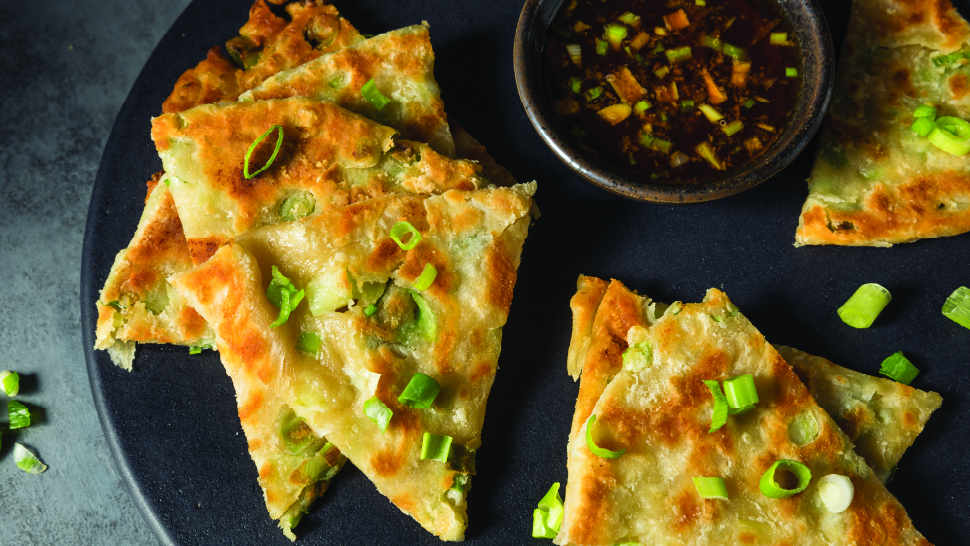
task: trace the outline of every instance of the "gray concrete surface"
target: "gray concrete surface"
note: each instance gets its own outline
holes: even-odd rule
[[[81,345],[79,287],[82,241],[88,204],[102,150],[118,110],[149,54],[189,0],[4,1],[0,1],[0,282],[0,369],[17,370],[24,378],[20,400],[33,410],[35,425],[15,431],[7,430],[5,412],[0,410],[0,545],[153,544],[157,543],[131,502],[108,450],[90,392]],[[11,449],[15,440],[33,448],[50,469],[41,475],[24,474],[14,463]]]

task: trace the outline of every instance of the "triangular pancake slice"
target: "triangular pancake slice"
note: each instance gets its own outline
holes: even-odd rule
[[[203,265],[170,280],[215,329],[220,354],[235,383],[262,383],[296,411],[316,434],[325,435],[398,507],[443,540],[462,540],[466,523],[465,507],[470,467],[420,458],[424,433],[453,437],[453,452],[478,449],[486,401],[496,371],[503,325],[507,319],[521,250],[530,222],[531,199],[535,183],[513,187],[465,191],[450,190],[438,196],[390,194],[291,222],[257,229],[221,249]],[[301,289],[317,279],[342,279],[355,285],[346,292],[347,306],[313,316],[302,303],[282,326],[270,328],[279,311],[265,297],[273,264]],[[442,389],[431,409],[404,407],[397,398],[416,372],[432,376]],[[405,251],[387,236],[392,226],[404,218],[423,235],[415,247]],[[363,412],[364,403],[375,396],[395,413],[384,434]],[[323,342],[314,355],[298,352],[296,345],[301,333],[315,333]],[[434,283],[418,292],[411,285],[429,263],[438,271]]]
[[[263,82],[260,86],[241,95],[240,101],[252,101],[300,97],[335,103],[375,121],[401,130],[403,138],[426,143],[439,153],[448,157],[455,157],[455,144],[450,133],[439,88],[433,74],[434,57],[427,24],[407,27],[373,37],[339,51],[318,58],[293,69],[281,72]],[[370,80],[390,102],[379,108],[365,98],[361,90]]]
[[[309,200],[315,212],[394,192],[438,193],[451,189],[473,189],[487,185],[479,175],[480,167],[472,162],[445,158],[424,144],[392,138],[397,132],[330,103],[295,98],[244,103],[224,103],[204,105],[176,114],[167,114],[153,119],[152,135],[168,177],[194,263],[201,263],[221,245],[255,227],[287,221],[282,204],[289,198],[299,195]],[[250,179],[244,178],[244,158],[253,142],[276,124],[283,128],[283,144],[270,168]],[[272,145],[279,133],[267,137]]]
[[[645,334],[652,350],[647,366],[638,372],[623,370],[609,384],[592,411],[597,417],[592,435],[601,448],[626,451],[616,459],[596,457],[582,440],[570,443],[570,457],[577,461],[570,469],[565,499],[565,517],[555,544],[597,545],[636,542],[643,544],[743,544],[747,543],[836,544],[929,544],[913,526],[903,508],[852,449],[851,442],[817,404],[791,368],[721,291],[710,289],[703,303],[670,307]],[[725,426],[709,434],[713,401],[704,380],[721,381],[744,374],[753,374],[760,401],[755,409],[729,417]],[[806,490],[787,499],[767,498],[758,486],[764,472],[780,458],[804,463],[813,475]],[[842,513],[829,512],[818,497],[817,480],[831,473],[850,477],[855,491],[850,507]],[[730,500],[701,499],[692,477],[723,477]],[[792,422],[814,422],[818,433],[793,440]]]
[[[785,346],[775,345],[776,349],[791,366],[821,407],[826,410],[853,443],[856,453],[862,457],[883,482],[887,481],[905,451],[921,432],[930,416],[943,403],[939,393],[923,391],[888,379],[871,376],[841,367],[825,359]]]
[[[957,235],[970,230],[970,161],[967,156],[957,156],[937,148],[929,139],[910,130],[915,109],[926,102],[937,108],[936,116],[952,116],[970,121],[970,27],[948,1],[854,0],[832,100],[821,134],[816,160],[809,182],[809,195],[803,206],[796,234],[796,245],[829,244],[884,247],[917,239]],[[944,63],[943,56],[959,50],[967,53]]]

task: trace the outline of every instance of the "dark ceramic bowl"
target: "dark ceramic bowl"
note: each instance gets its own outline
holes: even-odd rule
[[[669,203],[686,203],[712,200],[732,195],[752,187],[774,175],[790,163],[806,146],[819,126],[830,99],[834,73],[833,47],[829,30],[822,12],[814,0],[774,0],[787,14],[797,40],[801,47],[801,67],[802,87],[786,128],[768,150],[742,168],[698,184],[683,185],[659,184],[623,173],[594,158],[581,148],[553,114],[543,78],[544,50],[550,23],[565,0],[526,0],[516,29],[513,58],[516,83],[520,98],[531,122],[550,148],[571,168],[596,185],[613,192],[633,199]]]

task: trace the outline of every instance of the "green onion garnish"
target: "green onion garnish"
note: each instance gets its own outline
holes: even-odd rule
[[[803,491],[809,484],[811,477],[811,472],[809,468],[803,464],[799,462],[786,459],[781,459],[774,463],[763,475],[760,481],[759,487],[763,495],[770,498],[788,498]],[[798,480],[797,486],[792,489],[785,489],[778,484],[775,479],[775,473],[779,468],[790,472],[795,475]]]
[[[744,61],[747,57],[746,50],[726,43],[723,44],[722,50],[723,54],[739,61]]]
[[[364,402],[364,414],[374,422],[378,427],[383,435],[393,415],[393,411],[389,408],[376,396]]]
[[[835,474],[831,474],[825,476],[819,480],[817,486],[820,497],[829,512],[836,513],[843,513],[850,505],[854,495],[854,486],[851,480],[846,476]]]
[[[929,141],[942,150],[954,155],[961,156],[965,155],[970,152],[970,123],[962,119],[949,116],[945,116],[937,119],[934,127],[928,135]]]
[[[654,71],[655,75],[659,78],[661,79],[669,73],[669,68],[665,66],[663,66],[658,69]]]
[[[964,59],[970,58],[970,50],[965,50],[945,55],[938,56],[933,58],[932,61],[935,66],[939,68],[948,67]]]
[[[711,106],[707,104],[701,104],[696,107],[705,115],[705,116],[711,123],[715,123],[724,118],[716,109]]]
[[[207,344],[200,344],[202,345],[190,346],[189,350],[189,354],[200,354],[203,349],[214,349],[213,345]]]
[[[797,77],[798,76],[798,72],[796,68],[792,67],[786,67],[785,69],[785,73],[786,77],[791,78]]]
[[[701,498],[708,499],[729,500],[728,493],[724,480],[720,477],[693,477],[694,484]]]
[[[398,221],[391,229],[388,236],[403,250],[409,250],[418,244],[422,237],[416,228],[407,221]],[[403,237],[409,233],[412,235],[407,242],[403,242]]]
[[[565,46],[572,62],[578,67],[582,67],[581,58],[581,52],[582,50],[580,44],[569,44]]]
[[[948,297],[942,309],[942,314],[966,328],[970,328],[970,291],[967,287],[961,286]]]
[[[656,54],[657,54],[664,51],[665,47],[663,41],[659,41],[655,46],[651,52],[651,53]]]
[[[936,117],[937,109],[931,105],[923,103],[914,110],[913,115],[914,118],[929,117],[935,119]]]
[[[623,369],[632,372],[638,372],[651,365],[652,351],[651,345],[647,340],[630,346],[622,355]]]
[[[252,178],[269,168],[274,161],[281,147],[283,139],[283,130],[281,125],[274,125],[255,140],[249,147],[244,157],[244,176],[247,180]],[[260,168],[254,172],[250,173],[250,159],[252,154],[260,142],[270,135],[274,131],[278,131],[277,141],[273,152],[265,164]]]
[[[636,15],[631,12],[625,12],[617,19],[620,21],[628,25],[634,26],[640,21],[640,17]]]
[[[625,453],[625,448],[618,451],[613,451],[597,446],[592,437],[591,430],[596,420],[596,416],[594,413],[588,420],[586,426],[586,443],[589,450],[595,455],[602,458],[611,459],[616,459]]]
[[[904,385],[909,385],[914,378],[919,374],[919,370],[899,351],[884,360],[881,365],[879,372]]]
[[[581,139],[585,137],[588,133],[578,126],[573,126],[571,130],[571,134]]]
[[[304,332],[299,335],[296,346],[296,349],[305,353],[315,354],[319,352],[322,346],[322,340],[319,334],[312,332]]]
[[[720,160],[709,141],[703,141],[695,147],[695,151],[713,167],[718,170],[724,170],[726,165]]]
[[[588,102],[591,102],[601,96],[603,92],[603,88],[600,86],[592,88],[585,91],[585,97]]]
[[[2,383],[4,393],[9,397],[16,396],[19,392],[19,373],[8,371],[2,371],[0,374],[0,383]]]
[[[840,318],[847,324],[855,328],[868,328],[879,314],[891,300],[891,294],[886,288],[874,283],[869,283],[861,286],[838,311]]]
[[[628,30],[625,26],[617,24],[609,24],[606,29],[606,38],[615,50],[619,50],[621,45],[622,40],[626,38],[628,34]],[[599,46],[597,46],[598,51],[599,53]]]
[[[680,111],[683,113],[692,112],[695,106],[695,102],[691,100],[685,100],[681,102],[681,106]]]
[[[751,99],[746,99],[743,104],[745,108],[751,108],[755,103],[755,101]]]
[[[691,59],[692,57],[690,46],[683,46],[675,49],[666,50],[665,53],[671,64]]]
[[[399,403],[407,407],[425,409],[430,408],[436,397],[440,391],[440,386],[435,379],[427,375],[416,372],[398,398]]]
[[[15,443],[13,451],[14,460],[18,467],[27,473],[36,474],[44,472],[48,467],[44,464],[29,450],[20,443]]]
[[[277,445],[283,452],[292,455],[299,455],[307,451],[317,439],[312,430],[303,418],[298,415],[292,410],[287,408],[280,417],[279,431],[281,443]]]
[[[378,110],[381,110],[391,101],[380,92],[372,78],[361,87],[361,95],[372,105]]]
[[[705,34],[701,36],[700,43],[702,46],[710,48],[718,52],[722,52],[723,42],[718,38],[710,36]]]
[[[427,340],[432,341],[436,338],[436,320],[433,312],[425,299],[421,295],[414,291],[410,291],[411,296],[417,305],[418,309],[415,325],[416,330]]]
[[[342,76],[337,76],[330,80],[327,84],[331,89],[337,89],[343,86],[343,80]]]
[[[745,410],[754,407],[759,401],[759,399],[752,374],[745,374],[723,382],[724,391],[727,404],[730,409],[741,410]]]
[[[543,498],[539,501],[537,509],[534,510],[533,521],[533,531],[532,536],[536,538],[554,538],[560,529],[564,514],[564,506],[561,496],[559,495],[560,483],[556,481]]]
[[[369,317],[373,315],[376,311],[377,309],[375,305],[368,305],[364,310],[364,314]]]
[[[695,5],[700,6],[706,6],[706,1],[704,0],[695,0]]]
[[[770,44],[775,45],[788,45],[788,33],[770,33]]]
[[[912,131],[920,136],[927,136],[936,126],[934,118],[930,117],[918,117],[911,126]]]
[[[726,136],[732,136],[743,128],[743,123],[740,118],[720,127]]]
[[[422,439],[421,456],[421,460],[435,460],[441,462],[447,462],[453,437],[445,435],[438,435],[425,432]]]
[[[8,412],[9,426],[10,430],[26,427],[30,425],[30,414],[29,409],[19,402],[14,400],[8,401]]]
[[[643,113],[650,108],[651,108],[652,104],[647,101],[640,101],[634,104],[634,112],[638,114],[642,114]]]
[[[805,411],[797,416],[788,423],[788,432],[789,440],[799,446],[804,445],[815,440],[820,432],[819,423],[811,411]]]
[[[705,380],[703,381],[710,391],[714,401],[714,406],[712,411],[711,426],[709,433],[713,433],[725,424],[728,416],[728,402],[721,390],[721,386],[717,381],[711,380]]]
[[[651,143],[651,147],[665,155],[669,153],[673,145],[674,144],[670,141],[655,137]]]
[[[430,287],[436,278],[437,276],[437,271],[435,267],[429,263],[426,264],[424,269],[417,279],[411,284],[415,289],[423,291]]]
[[[606,55],[609,45],[607,41],[599,39],[597,39],[595,43],[595,50],[598,55]]]
[[[470,477],[468,474],[458,473],[453,476],[453,481],[452,486],[448,489],[454,490],[460,493],[464,493],[466,488],[470,481]]]
[[[280,217],[286,221],[293,221],[305,217],[314,212],[315,208],[315,199],[312,193],[307,192],[293,195],[283,200],[280,207]]]
[[[581,92],[581,88],[582,80],[578,77],[571,77],[569,81],[569,85],[572,92],[577,94]]]
[[[267,297],[275,306],[279,307],[280,311],[278,318],[270,326],[274,328],[284,324],[288,319],[292,311],[297,307],[304,297],[304,289],[297,291],[294,285],[290,282],[288,278],[281,274],[276,266],[271,267],[273,279],[268,287],[266,293]]]

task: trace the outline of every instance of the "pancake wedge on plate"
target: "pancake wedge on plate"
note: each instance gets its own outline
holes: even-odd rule
[[[826,410],[853,443],[856,453],[862,457],[883,482],[887,481],[903,454],[923,429],[932,412],[940,407],[942,399],[938,393],[922,391],[889,379],[871,376],[841,367],[825,359],[789,347],[776,345],[776,349],[791,366],[821,407]]]
[[[259,228],[220,248],[210,260],[171,281],[215,329],[219,352],[235,383],[264,384],[297,413],[316,435],[325,435],[397,506],[442,540],[462,540],[466,523],[465,508],[475,450],[479,447],[486,400],[496,371],[503,327],[508,315],[519,257],[528,228],[534,183],[512,187],[466,191],[452,190],[434,196],[393,193],[315,214],[298,221]],[[280,312],[266,295],[274,267],[308,295],[281,326],[271,327]],[[408,406],[401,395],[419,372],[433,378],[441,390],[427,409]],[[448,437],[451,447],[443,461],[422,458],[422,443]],[[390,237],[392,228],[405,220],[422,236],[401,246]],[[364,412],[367,403],[383,405],[394,413],[384,430]],[[430,264],[436,272],[430,286],[420,279]]]
[[[240,94],[259,85],[267,78],[278,72],[292,68],[330,52],[338,50],[364,39],[349,22],[342,18],[335,7],[318,0],[308,0],[287,3],[285,7],[290,21],[275,15],[264,0],[256,0],[249,12],[249,20],[240,30],[240,35],[225,43],[231,59],[225,57],[218,46],[211,47],[206,58],[195,67],[186,71],[178,80],[171,94],[161,106],[164,113],[179,112],[201,104],[236,101]]]
[[[902,507],[860,457],[853,452],[851,442],[817,404],[791,368],[721,291],[710,289],[703,303],[672,306],[637,338],[644,344],[642,367],[630,366],[618,373],[603,392],[592,411],[594,428],[589,432],[595,445],[613,451],[626,450],[615,459],[595,456],[586,443],[588,420],[568,447],[571,463],[565,499],[565,515],[556,544],[735,544],[929,544],[914,527]],[[751,373],[760,401],[749,411],[728,417],[725,425],[710,434],[713,399],[704,380],[721,381]],[[761,480],[766,471],[781,459],[803,463],[812,473],[805,490],[787,498],[770,498],[762,493]],[[818,495],[818,480],[833,473],[850,478],[855,490],[847,510],[837,513],[828,511]],[[721,477],[726,485],[728,500],[701,499],[693,477]],[[814,422],[813,434],[792,434],[792,422]]]
[[[434,57],[427,25],[415,25],[376,36],[333,53],[319,57],[296,68],[281,72],[263,82],[260,86],[241,95],[240,101],[279,99],[293,97],[304,97],[320,101],[335,102],[352,111],[401,131],[403,138],[427,143],[436,151],[448,157],[455,157],[455,146],[449,128],[438,86],[433,74]],[[378,106],[368,100],[362,91],[370,81],[389,102]]]
[[[809,182],[809,195],[803,206],[796,234],[796,245],[829,244],[884,247],[917,239],[957,235],[970,230],[970,156],[958,156],[943,150],[912,130],[916,109],[925,103],[936,109],[933,119],[948,116],[970,121],[970,27],[947,0],[934,1],[854,0],[829,112],[823,126],[816,160]]]

